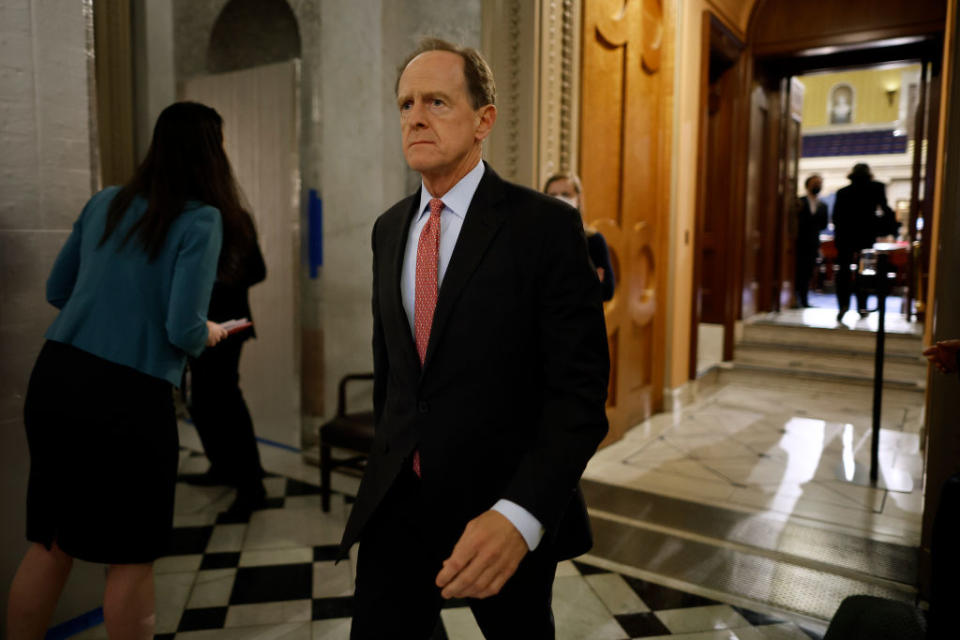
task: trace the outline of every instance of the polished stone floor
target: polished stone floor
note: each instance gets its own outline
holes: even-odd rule
[[[341,640],[349,637],[354,559],[334,565],[333,556],[356,483],[339,477],[330,514],[320,510],[315,468],[304,464],[296,454],[262,446],[266,469],[284,469],[288,475],[273,474],[265,480],[269,498],[268,508],[255,512],[249,523],[225,522],[220,512],[231,502],[230,489],[177,484],[175,541],[171,553],[156,564],[157,639],[198,640]],[[785,617],[723,602],[585,562],[571,560],[560,564],[553,594],[558,637],[562,640],[648,638],[684,638],[688,640],[804,640],[821,637],[815,628],[806,628]],[[483,637],[464,602],[452,602],[443,611],[434,639],[471,640]],[[203,454],[187,447],[181,452],[181,473],[202,472],[208,464]],[[102,624],[68,637],[86,640],[107,638]],[[195,448],[197,439],[191,427],[182,424],[181,441]]]
[[[879,476],[908,480],[913,489],[906,493],[856,484],[847,480],[859,478],[870,462],[872,390],[868,387],[771,378],[721,384],[703,394],[698,401],[679,412],[657,414],[632,430],[620,441],[602,450],[591,460],[584,475],[586,479],[709,504],[771,513],[815,526],[854,532],[871,538],[915,546],[919,543],[922,505],[922,455],[919,436],[922,425],[922,395],[908,392],[886,392],[879,444]]]
[[[837,308],[812,307],[803,309],[789,309],[778,312],[762,313],[751,318],[750,322],[761,322],[794,327],[801,326],[834,329],[832,328],[877,331],[879,315],[875,310],[863,319],[855,311],[848,311],[843,317],[842,322],[837,322]],[[914,335],[923,335],[923,325],[905,318],[902,313],[888,309],[884,316],[885,331],[889,333],[898,333]]]
[[[861,475],[869,456],[870,388],[762,376],[755,379],[720,381],[701,389],[695,402],[675,412],[658,414],[629,431],[623,439],[599,452],[587,467],[584,484],[597,542],[590,554],[559,566],[554,602],[560,640],[678,637],[699,640],[820,637],[832,612],[847,593],[871,593],[908,602],[912,552],[920,534],[922,456],[918,446],[922,414],[917,392],[887,392],[880,442],[881,477],[908,478],[914,485],[909,492],[862,486],[846,479]],[[348,638],[353,586],[353,561],[333,565],[332,556],[358,483],[354,478],[334,474],[335,501],[329,515],[320,511],[316,469],[298,453],[261,444],[270,504],[245,523],[224,522],[220,514],[233,499],[230,490],[177,484],[175,549],[157,564],[158,638],[181,640]],[[444,610],[436,638],[469,639],[482,637],[467,607],[454,603]],[[181,473],[203,472],[208,464],[192,426],[181,424]],[[843,567],[839,574],[820,570],[838,548]],[[102,625],[69,637],[105,638]]]

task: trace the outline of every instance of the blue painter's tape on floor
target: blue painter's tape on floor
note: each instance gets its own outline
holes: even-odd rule
[[[298,448],[282,443],[274,441],[264,438],[257,436],[256,440],[261,443],[297,453],[302,453],[302,450]]]
[[[90,628],[103,623],[104,619],[102,607],[98,608],[83,614],[49,629],[44,640],[62,640],[78,634]]]

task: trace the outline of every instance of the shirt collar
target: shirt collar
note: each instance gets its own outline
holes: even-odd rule
[[[485,171],[482,160],[445,194],[441,196],[446,210],[463,220]],[[425,187],[421,184],[421,195],[419,212],[417,218],[418,220],[429,208],[429,203],[432,197]]]

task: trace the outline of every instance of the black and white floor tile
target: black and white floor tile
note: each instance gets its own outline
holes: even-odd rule
[[[269,507],[256,512],[248,523],[226,521],[221,513],[232,501],[232,492],[224,488],[192,486],[182,482],[177,485],[176,527],[171,554],[156,563],[157,640],[336,640],[349,638],[354,576],[354,557],[335,565],[335,551],[351,498],[336,493],[330,513],[321,512],[318,486],[274,474],[266,479]],[[553,597],[558,639],[622,640],[628,638],[683,638],[687,640],[807,640],[820,636],[793,623],[575,561],[559,565]],[[483,637],[464,603],[453,601],[442,612],[435,639],[471,640]],[[181,472],[201,472],[207,463],[200,453],[182,452]],[[72,636],[82,640],[106,638],[102,625]]]

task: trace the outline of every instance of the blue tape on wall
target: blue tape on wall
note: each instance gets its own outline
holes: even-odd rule
[[[313,279],[317,278],[318,273],[318,269],[323,263],[322,220],[323,220],[322,207],[322,201],[315,189],[310,189],[309,193],[308,210],[308,248],[310,272],[310,277]]]

